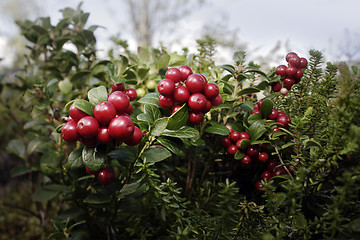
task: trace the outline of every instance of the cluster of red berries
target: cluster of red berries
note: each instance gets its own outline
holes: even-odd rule
[[[187,104],[190,110],[189,115],[189,122],[196,125],[201,123],[204,118],[204,114],[210,110],[214,106],[219,106],[222,102],[222,98],[220,94],[218,85],[214,83],[209,83],[204,75],[200,74],[193,74],[191,67],[184,65],[177,68],[169,68],[165,74],[165,78],[158,83],[157,89],[160,94],[158,101],[160,106],[164,108],[172,109],[172,113],[176,112],[181,106],[180,104],[188,103]]]
[[[288,62],[288,66],[284,65],[280,65],[276,68],[275,73],[280,76],[281,76],[281,81],[278,81],[272,84],[272,90],[275,92],[279,92],[279,90],[281,94],[286,95],[293,85],[299,83],[304,73],[302,69],[306,68],[308,63],[306,58],[300,57],[295,53],[291,52],[286,55],[286,61]]]
[[[260,180],[255,183],[255,187],[256,191],[260,193],[264,193],[262,181],[264,181],[269,182],[272,177],[277,176],[283,175],[287,173],[285,169],[282,167],[280,165],[277,161],[273,159],[269,159],[266,164],[266,170],[262,172],[260,176],[261,178],[261,180]]]
[[[62,128],[61,133],[62,138],[67,142],[73,142],[80,141],[87,146],[94,146],[97,144],[113,144],[114,142],[120,145],[124,142],[128,145],[132,146],[136,145],[141,141],[143,133],[139,128],[135,126],[129,116],[132,112],[133,108],[130,102],[137,97],[135,89],[128,89],[124,92],[119,89],[119,85],[123,91],[121,84],[119,84],[112,87],[113,91],[108,97],[107,101],[99,102],[94,108],[92,117],[72,104],[69,109],[69,118]]]
[[[285,114],[285,113],[274,108],[273,108],[270,115],[266,118],[269,120],[271,120],[276,121],[276,122],[281,124],[280,126],[276,126],[273,130],[273,134],[275,132],[279,132],[281,131],[280,127],[289,128],[289,123],[290,125],[291,121],[290,117]],[[252,114],[258,113],[261,114],[261,105],[264,100],[265,99],[260,99],[256,105],[255,103],[254,109],[252,112]]]

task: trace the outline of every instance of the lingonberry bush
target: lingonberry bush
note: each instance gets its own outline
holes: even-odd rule
[[[210,37],[198,41],[198,53],[170,53],[164,48],[157,49],[139,48],[136,53],[128,49],[126,42],[118,40],[106,59],[97,58],[95,31],[97,26],[85,27],[88,15],[79,9],[62,9],[63,19],[53,26],[47,17],[18,23],[29,44],[26,67],[13,78],[6,76],[1,84],[1,122],[9,126],[0,135],[9,141],[0,145],[14,158],[23,163],[11,169],[11,175],[20,183],[8,192],[8,196],[26,195],[2,200],[4,216],[13,216],[13,209],[17,209],[16,218],[0,218],[3,239],[12,239],[17,235],[25,239],[272,239],[356,239],[360,228],[360,168],[359,164],[360,120],[359,68],[354,66],[350,68],[344,63],[324,65],[322,53],[312,49],[305,58],[292,52],[284,56],[284,60],[268,72],[252,62],[247,62],[245,51],[234,52],[233,63],[217,66],[213,58],[215,43]],[[21,233],[17,227],[20,222],[22,226]]]

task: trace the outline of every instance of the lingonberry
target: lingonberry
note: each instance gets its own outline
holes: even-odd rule
[[[221,104],[222,102],[222,98],[220,94],[219,93],[216,97],[211,100],[211,102],[213,106],[217,106]]]
[[[285,77],[286,75],[286,68],[288,68],[284,65],[280,65],[276,68],[275,72],[276,74],[282,76],[280,77]]]
[[[124,115],[120,115],[120,116],[114,118],[110,123],[108,127],[108,130],[111,137],[115,139],[123,141],[132,135],[134,131],[134,124],[132,120],[129,117]]]
[[[231,125],[227,125],[225,126],[229,129],[230,133],[234,130],[233,129]]]
[[[245,132],[240,132],[240,139],[243,140],[241,139],[245,139],[249,140],[250,138],[249,134]]]
[[[250,156],[251,157],[257,157],[259,153],[259,151],[257,147],[252,145],[251,145],[247,148],[246,153],[246,154]]]
[[[130,101],[129,97],[123,92],[119,91],[115,91],[108,97],[108,101],[111,102],[114,106],[117,112],[117,114],[120,114],[126,112],[127,108],[129,107]]]
[[[165,75],[166,79],[170,79],[171,80],[175,83],[181,81],[183,77],[182,78],[182,74],[181,71],[177,68],[170,68],[166,71]]]
[[[270,171],[264,171],[261,175],[261,179],[263,180],[270,181],[272,175]]]
[[[227,153],[231,155],[235,155],[238,150],[237,146],[232,144],[227,148]]]
[[[99,172],[100,171],[93,171],[86,167],[85,168],[86,172],[90,175],[94,175],[97,176]]]
[[[104,168],[100,170],[98,174],[98,181],[103,185],[108,185],[112,183],[114,181],[115,177],[114,171],[110,168]]]
[[[159,104],[161,107],[171,109],[173,106],[175,102],[173,97],[169,96],[160,95],[158,99]]]
[[[264,190],[264,187],[262,183],[260,182],[262,181],[257,181],[255,185],[255,188],[257,192],[262,194],[262,193],[266,192]]]
[[[108,128],[105,126],[101,126],[103,127],[100,127],[97,137],[97,142],[101,144],[111,144],[113,139],[112,138],[109,133]]]
[[[272,90],[275,92],[279,92],[281,90],[282,86],[282,85],[280,81],[278,81],[273,83],[272,84]]]
[[[287,89],[292,87],[295,83],[295,79],[291,77],[286,77],[283,81],[285,89],[286,87]]]
[[[186,80],[185,85],[186,83],[186,88],[188,89],[190,93],[202,93],[204,89],[206,83],[204,79],[200,75],[196,74],[191,74]]]
[[[225,148],[227,148],[231,145],[231,141],[229,137],[222,137],[221,140],[221,145]]]
[[[240,138],[240,133],[237,131],[233,131],[230,133],[230,137],[231,141],[235,142],[239,140]]]
[[[281,87],[280,93],[285,96],[286,95],[288,94],[289,90],[287,88],[283,87],[282,89]]]
[[[174,92],[173,97],[176,102],[181,104],[182,103],[186,103],[188,100],[190,96],[190,92],[188,90],[185,86],[180,86],[176,88]]]
[[[203,108],[204,110],[207,103],[207,100],[205,96],[203,94],[199,93],[195,93],[191,95],[188,100],[188,105],[191,110],[196,111],[203,111]]]
[[[212,99],[216,97],[219,93],[219,88],[217,84],[213,83],[207,83],[204,88],[204,95],[205,95],[207,99]]]
[[[64,141],[69,142],[74,142],[78,140],[79,140],[80,135],[79,135],[77,130],[76,128],[77,124],[76,122],[72,120],[73,121],[69,121],[63,125],[61,132],[61,135],[64,140]]]
[[[195,125],[199,125],[204,119],[204,114],[201,112],[190,112],[189,115],[189,122]]]
[[[120,83],[116,84],[118,83],[113,83],[112,86],[112,90],[113,92],[118,91],[124,91],[125,89],[125,87],[123,83]]]
[[[300,58],[297,56],[292,56],[289,60],[288,62],[290,65],[298,68],[300,65]]]
[[[131,103],[130,103],[128,107],[125,112],[126,114],[131,115],[133,111],[133,107]]]
[[[246,169],[251,167],[251,164],[252,160],[250,156],[246,155],[241,159],[241,165],[243,168],[247,168]]]
[[[91,147],[95,147],[98,142],[96,137],[92,137],[94,138],[81,138],[80,141],[86,146]]]
[[[301,79],[302,78],[304,73],[302,69],[298,69],[297,73],[296,71],[295,79],[295,83],[299,83]]]
[[[193,74],[193,73],[192,69],[188,66],[187,65],[183,65],[177,68],[180,70],[182,78],[182,81],[186,81],[187,78],[192,74]]]
[[[88,116],[88,114],[82,111],[76,107],[74,106],[76,105],[72,104],[69,109],[69,115],[73,120],[77,122],[82,118],[86,116]]]
[[[130,101],[132,101],[136,99],[137,97],[137,93],[135,89],[133,88],[129,88],[127,89],[126,89],[125,93],[129,98]]]
[[[174,81],[173,81],[169,79],[164,79],[160,81],[157,87],[158,91],[161,95],[168,96],[172,96],[174,93],[175,89],[175,85]]]
[[[272,174],[272,176],[278,176],[286,174],[286,170],[283,168],[281,167],[277,167],[279,168],[275,168]]]
[[[96,105],[93,112],[94,114],[95,119],[102,125],[108,125],[112,119],[116,116],[117,112],[115,107],[111,102],[105,101],[106,102],[101,102]]]
[[[277,122],[282,124],[284,128],[288,128],[290,123],[290,119],[289,117],[285,115],[285,116],[283,115],[281,115],[277,117],[276,122]]]
[[[305,58],[300,58],[300,63],[299,68],[303,69],[307,67],[308,63],[307,59]]]
[[[273,108],[271,112],[271,113],[268,118],[272,120],[275,120],[278,116],[278,110],[274,108]]]
[[[259,154],[257,158],[259,161],[260,162],[267,162],[268,160],[268,154],[266,152],[263,152],[259,153]]]
[[[173,107],[172,110],[172,114],[173,114],[177,111],[182,107],[181,105],[177,105]]]
[[[266,167],[267,171],[272,172],[273,172],[273,171],[278,164],[277,163],[275,160],[269,159],[271,160],[268,160]]]
[[[296,74],[298,70],[298,68],[294,66],[289,66],[288,68],[287,66],[286,72],[287,76],[296,76]]]
[[[128,146],[134,146],[140,143],[142,139],[143,135],[142,131],[137,127],[135,125],[134,130],[133,134],[129,137],[129,138],[124,141]]]
[[[299,56],[294,52],[289,52],[286,56],[285,58],[288,63],[290,59],[291,58],[297,56]]]
[[[95,138],[96,138],[97,135],[99,130],[99,123],[94,117],[90,116],[85,116],[78,121],[77,124],[76,128],[80,136],[86,139]]]
[[[206,104],[203,110],[201,111],[204,113],[206,113],[211,110],[213,106],[210,100],[208,100],[207,99]]]

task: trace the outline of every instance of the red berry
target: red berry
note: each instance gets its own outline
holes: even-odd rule
[[[100,127],[97,137],[97,142],[99,142],[101,144],[111,144],[112,142],[112,138],[109,133],[108,128],[104,126]]]
[[[101,102],[96,105],[94,109],[94,116],[97,121],[102,125],[108,125],[113,118],[115,117],[117,112],[115,106],[110,102],[104,101],[106,102]]]
[[[182,75],[181,71],[177,68],[170,68],[166,71],[165,76],[166,78],[171,80],[175,83],[181,81],[182,79]]]
[[[204,113],[206,113],[212,109],[213,105],[212,105],[210,100],[208,100],[207,99],[206,104],[203,110],[201,111]]]
[[[189,122],[195,125],[199,125],[204,119],[204,114],[201,112],[190,112],[189,115]]]
[[[206,83],[202,76],[201,76],[197,74],[191,74],[186,80],[185,85],[186,83],[186,88],[188,89],[190,93],[202,93],[204,89]]]
[[[128,146],[134,146],[140,143],[142,139],[143,135],[142,131],[139,128],[135,126],[134,129],[134,131],[131,137],[130,137],[124,141]]]
[[[265,162],[268,161],[268,154],[266,152],[262,152],[258,155],[257,159],[261,162]]]
[[[73,121],[69,121],[63,125],[61,132],[61,135],[64,140],[64,141],[69,142],[74,142],[78,140],[79,140],[80,136],[76,128],[77,124],[76,122],[72,120]]]
[[[235,155],[238,150],[239,149],[235,146],[237,145],[232,145],[234,144],[230,145],[227,149],[227,153],[231,155]]]
[[[262,181],[258,181],[257,183],[256,181],[255,187],[257,192],[262,193],[264,193],[264,187],[262,183],[260,182]]]
[[[231,125],[227,125],[225,126],[229,129],[230,133],[234,130],[233,129]]]
[[[175,85],[174,81],[173,81],[169,79],[164,79],[160,81],[157,87],[158,91],[161,95],[168,96],[172,96],[174,94],[175,90]]]
[[[259,109],[260,108],[258,104],[255,104],[254,106],[254,110],[257,109]]]
[[[243,140],[241,139],[245,139],[249,140],[250,138],[249,134],[245,132],[240,132],[240,139]]]
[[[198,111],[203,111],[203,108],[204,110],[207,103],[207,100],[205,96],[203,94],[199,93],[195,93],[190,96],[188,100],[188,105],[191,110]]]
[[[272,90],[275,92],[279,92],[281,90],[282,86],[281,82],[277,81],[277,82],[272,83]]]
[[[275,72],[276,74],[282,76],[280,77],[285,77],[286,75],[286,68],[288,68],[284,65],[280,65],[276,68]]]
[[[172,110],[172,114],[173,114],[177,111],[182,107],[181,105],[178,105],[174,106]]]
[[[211,99],[215,98],[219,93],[219,88],[217,84],[213,83],[207,83],[204,88],[204,94],[206,97],[206,98],[210,100]]]
[[[270,171],[264,171],[261,175],[261,179],[263,180],[270,181],[272,175]]]
[[[290,58],[295,56],[299,56],[294,52],[289,52],[286,56],[286,58],[285,58],[288,63],[290,59]]]
[[[175,102],[173,98],[173,97],[168,96],[160,95],[158,100],[159,104],[161,107],[171,109],[173,106]]]
[[[82,118],[86,116],[88,116],[88,114],[80,110],[73,105],[75,104],[72,104],[69,109],[69,115],[73,120],[77,122]]]
[[[118,91],[124,91],[125,89],[125,87],[123,83],[117,83],[119,84],[113,83],[112,86],[112,90],[113,92]]]
[[[124,140],[133,135],[134,129],[134,124],[132,120],[127,116],[122,115],[113,119],[110,123],[108,127],[108,130],[111,137],[115,139],[123,141]]]
[[[298,56],[294,56],[290,58],[288,62],[290,65],[298,68],[300,65],[300,58]]]
[[[246,154],[250,156],[251,157],[257,157],[259,153],[259,152],[258,148],[252,145],[248,147],[246,151]]]
[[[111,168],[105,168],[100,170],[98,176],[98,180],[101,184],[105,185],[109,185],[110,184],[114,181],[115,177],[114,172]]]
[[[233,131],[230,133],[230,137],[231,141],[236,142],[240,139],[240,133],[237,131]]]
[[[193,74],[193,73],[192,69],[188,66],[186,65],[184,65],[177,68],[180,70],[182,78],[182,81],[186,81],[187,78],[192,74]]]
[[[302,69],[298,69],[298,70],[295,76],[295,83],[299,83],[302,77],[303,77],[303,73],[304,74]]]
[[[221,140],[221,145],[225,148],[227,148],[231,145],[231,141],[229,137],[222,137]]]
[[[300,63],[299,68],[302,69],[306,68],[308,64],[308,62],[306,58],[300,58]]]
[[[274,108],[273,108],[271,113],[268,118],[272,120],[275,120],[278,116],[278,110],[277,110]]]
[[[80,140],[85,146],[92,147],[96,146],[96,145],[98,142],[96,137],[92,137],[94,138],[81,138],[81,140]]]
[[[281,167],[277,167],[279,168],[274,169],[274,173],[273,171],[272,176],[278,176],[286,174],[286,170]]]
[[[273,172],[273,171],[277,165],[277,162],[274,160],[268,160],[267,165],[267,171],[272,172]]]
[[[287,88],[283,87],[282,89],[281,87],[280,93],[285,96],[286,95],[288,94],[289,90]]]
[[[80,136],[84,138],[96,138],[97,135],[99,130],[99,123],[94,117],[90,116],[85,116],[78,121],[77,124],[76,128]]]
[[[251,164],[252,160],[250,156],[246,155],[241,159],[241,164],[243,168],[247,168],[246,169],[251,167]]]
[[[259,109],[254,109],[252,112],[252,114],[257,114],[255,113],[261,114],[261,110],[258,108]]]
[[[288,116],[281,115],[279,116],[278,116],[276,120],[277,122],[282,124],[284,128],[288,128],[289,127],[290,119],[289,120]]]
[[[108,101],[112,103],[114,106],[117,112],[117,114],[125,113],[128,107],[129,107],[130,101],[129,97],[123,92],[119,91],[115,91],[108,97]]]
[[[294,66],[289,66],[288,68],[287,66],[286,73],[288,76],[296,76],[297,70],[298,72],[298,68]]]
[[[125,112],[125,114],[131,115],[133,111],[133,107],[131,103],[130,103],[128,107]]]
[[[277,132],[281,132],[282,131],[279,127],[275,127],[273,130],[273,133]]]
[[[132,101],[136,99],[137,97],[137,93],[135,89],[133,88],[128,88],[125,92],[125,93],[129,98],[130,101]]]
[[[222,102],[222,98],[220,94],[219,93],[216,97],[211,100],[211,102],[213,106],[217,106],[221,104]]]
[[[207,78],[202,74],[196,74],[199,75],[201,78],[202,76],[202,79],[206,82],[204,83],[208,83]]]
[[[285,89],[286,88],[291,88],[295,83],[295,79],[291,77],[286,77],[283,81]]]
[[[190,96],[190,92],[188,90],[185,86],[180,86],[176,88],[173,95],[174,100],[179,103],[186,103],[188,100]]]

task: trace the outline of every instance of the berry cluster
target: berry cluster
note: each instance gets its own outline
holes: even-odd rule
[[[266,166],[265,171],[262,172],[260,176],[261,180],[260,180],[255,183],[255,187],[256,191],[260,193],[264,193],[262,181],[264,181],[269,182],[272,177],[286,174],[286,170],[275,160],[273,159],[269,159],[266,164]]]
[[[288,62],[288,66],[284,65],[280,65],[276,68],[275,73],[280,76],[281,76],[281,81],[276,82],[272,84],[272,90],[275,92],[279,92],[279,90],[281,94],[286,95],[293,85],[299,83],[304,73],[302,69],[306,68],[308,63],[306,58],[301,57],[301,59],[295,52],[291,52],[286,55],[286,61]]]
[[[273,129],[273,133],[281,131],[281,130],[279,127],[281,126],[285,128],[289,128],[289,123],[290,125],[291,121],[290,117],[285,114],[285,113],[274,108],[273,108],[270,115],[266,118],[269,120],[273,120],[282,125],[276,127]],[[261,114],[261,105],[264,100],[265,99],[260,99],[256,105],[255,103],[254,109],[252,112],[252,114],[258,113]]]
[[[189,122],[195,125],[200,124],[204,118],[204,114],[210,110],[214,106],[219,106],[222,102],[222,98],[219,92],[219,87],[214,83],[209,83],[204,75],[200,74],[193,74],[192,69],[188,66],[184,65],[177,68],[170,68],[166,71],[165,78],[158,83],[157,89],[160,94],[158,101],[161,107],[171,109],[174,114],[181,106],[181,104],[187,103],[190,110],[189,115]]]
[[[67,142],[73,142],[80,141],[87,146],[94,146],[97,144],[113,144],[114,142],[120,145],[124,142],[128,145],[133,146],[138,144],[142,138],[142,131],[137,127],[133,123],[129,116],[132,112],[133,108],[130,101],[136,98],[136,96],[132,90],[128,88],[128,92],[124,92],[116,90],[109,95],[107,101],[100,102],[94,107],[93,116],[91,116],[79,109],[73,104],[69,107],[69,118],[62,128],[61,133],[62,138]]]

